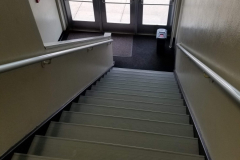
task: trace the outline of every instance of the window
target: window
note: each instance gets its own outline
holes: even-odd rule
[[[93,4],[92,0],[83,0],[85,1],[89,1],[87,2],[81,2],[69,1],[70,7],[72,18],[75,21],[82,21],[95,22],[95,20]]]
[[[143,22],[142,20],[143,25],[167,25],[168,17],[169,7],[170,1],[168,0],[143,0]]]

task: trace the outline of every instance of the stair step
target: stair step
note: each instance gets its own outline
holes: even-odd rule
[[[114,81],[118,82],[117,81],[121,82],[125,82],[140,83],[154,83],[166,85],[177,85],[176,81],[161,80],[155,79],[157,80],[153,79],[145,79],[125,78],[123,77],[117,78],[107,77],[107,76],[99,80],[102,81],[107,81],[116,82]]]
[[[121,89],[136,90],[146,91],[153,92],[160,92],[169,93],[180,94],[180,91],[178,90],[173,90],[166,88],[157,88],[153,87],[137,86],[128,86],[124,85],[120,86],[102,85],[100,85],[96,84],[98,85],[93,85],[92,88],[97,87],[113,88]]]
[[[110,72],[127,73],[134,74],[138,74],[153,75],[163,75],[174,76],[173,72],[156,71],[144,70],[136,69],[132,69],[116,68],[115,67],[111,69]]]
[[[75,140],[61,138],[51,137],[35,136],[34,141],[33,139],[32,145],[29,151],[30,154],[39,155],[51,157],[55,157],[74,160],[78,160],[82,159],[87,160],[102,160],[106,159],[119,160],[131,160],[135,159],[142,160],[159,160],[160,158],[166,160],[204,160],[203,156],[188,154],[181,154],[173,152],[162,151],[158,150],[148,149],[119,145],[103,143],[91,142],[87,141]]]
[[[89,113],[96,114],[109,115],[116,116],[133,118],[142,119],[154,120],[159,121],[163,121],[176,123],[189,124],[189,117],[188,115],[174,114],[159,112],[154,111],[140,110],[123,108],[107,106],[96,105],[86,104],[79,104],[73,103],[71,107],[70,111],[75,112]]]
[[[134,101],[146,102],[153,103],[167,104],[172,105],[184,105],[183,100],[181,99],[166,98],[156,97],[138,96],[134,95],[130,95],[114,93],[110,93],[98,91],[87,91],[85,95],[87,96],[96,97],[110,98],[115,99],[129,100]]]
[[[144,132],[140,132],[134,131],[109,128],[93,126],[80,125],[74,124],[64,123],[60,123],[52,122],[49,127],[46,136],[58,137],[72,139],[89,141],[100,142],[123,145],[139,147],[154,149],[171,151],[175,152],[179,152],[191,154],[199,154],[198,145],[198,139],[174,136],[164,135]]]
[[[148,103],[129,101],[123,100],[109,99],[105,98],[93,97],[82,96],[79,100],[79,103],[83,103],[99,105],[112,106],[117,107],[121,107],[133,109],[138,109],[156,111],[165,112],[169,113],[186,114],[187,109],[186,108],[185,106],[177,106],[162,104],[158,104]]]
[[[157,78],[164,78],[175,79],[174,75],[172,74],[168,75],[170,74],[156,74],[140,73],[132,72],[128,73],[130,72],[115,71],[111,71],[109,72],[105,75],[110,76],[119,76],[126,77],[130,77],[134,75],[134,77],[142,77]]]
[[[105,81],[107,82],[102,81],[98,81],[97,84],[110,85],[115,85],[119,86],[128,85],[133,86],[131,85],[137,86],[141,86],[152,87],[167,88],[179,89],[177,85],[169,85],[154,83],[140,83],[142,82],[138,83],[125,81],[124,82],[120,81],[110,82],[112,81]]]
[[[123,89],[125,88],[117,87],[110,87],[108,86],[104,87],[100,87],[97,85],[98,86],[94,86],[90,89],[96,91],[113,92],[124,94],[129,94],[143,96],[148,96],[159,97],[180,98],[182,97],[180,93],[173,93],[159,92],[155,92],[140,90],[131,90],[127,88]]]
[[[134,76],[130,74],[121,74],[115,73],[117,74],[113,73],[110,72],[108,73],[103,77],[105,78],[120,79],[122,78],[127,79],[137,79],[152,80],[167,81],[171,81],[176,82],[175,78],[174,77],[164,76],[154,76],[134,75]]]
[[[142,87],[156,88],[163,89],[178,91],[179,93],[179,89],[177,85],[166,85],[160,84],[154,83],[156,84],[150,83],[135,83],[124,81],[126,82],[117,81],[113,82],[109,81],[98,81],[96,85],[99,86],[104,86],[108,87],[110,86],[115,87],[119,87],[121,88],[123,86],[130,87],[135,86],[135,88]]]
[[[193,137],[193,127],[192,125],[163,122],[158,121],[146,120],[130,118],[121,117],[113,116],[101,115],[84,113],[76,112],[68,112],[64,111],[61,116],[60,121],[60,122],[71,123],[99,126],[117,128],[132,130],[149,132],[165,134],[189,137]]]
[[[15,153],[12,158],[12,160],[63,160],[65,159],[54,158],[48,157],[38,156],[26,154],[23,154]]]

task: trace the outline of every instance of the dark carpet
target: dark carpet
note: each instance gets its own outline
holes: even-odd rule
[[[174,71],[174,67],[175,59],[174,50],[169,48],[169,40],[166,40],[165,47],[165,49],[157,52],[157,41],[155,36],[134,35],[133,38],[132,52],[132,56],[130,57],[124,57],[114,56],[115,66],[115,67],[124,68],[139,69],[148,70],[163,71],[172,72]],[[68,38],[68,40],[73,39],[89,37],[96,36],[100,36],[104,34],[102,33],[85,33],[85,35],[81,32],[70,32]],[[123,41],[122,46],[124,49],[124,43]],[[114,49],[114,45],[113,48],[113,53],[116,48]],[[120,35],[123,36],[129,36],[127,35]],[[121,48],[121,45],[120,47],[118,46],[117,48]],[[113,34],[113,40],[114,38],[114,34]],[[118,52],[120,51],[119,49]],[[123,55],[125,54],[124,52]]]
[[[114,40],[113,45],[113,56],[126,57],[131,57],[132,55],[133,40],[133,36],[131,35],[113,34],[112,35],[112,39]],[[69,40],[81,38],[85,38],[98,36],[102,36],[103,34],[104,33],[94,32],[71,32],[68,37],[68,41]]]
[[[157,44],[156,37],[154,36],[148,36],[134,35],[133,40],[133,54],[131,58],[115,57],[114,58],[115,63],[115,67],[136,69],[151,70],[162,71],[173,72],[174,68],[175,59],[174,50],[169,48],[169,40],[166,41],[165,46],[165,50],[160,50],[158,54],[157,51]]]

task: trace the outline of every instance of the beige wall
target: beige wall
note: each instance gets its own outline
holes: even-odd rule
[[[178,30],[178,35],[177,42],[183,44],[198,58],[208,66],[234,86],[240,90],[240,21],[239,17],[240,13],[240,0],[231,0],[227,1],[223,0],[183,0],[182,13],[180,23]],[[240,143],[240,130],[239,126],[240,122],[240,106],[230,97],[215,83],[213,83],[208,79],[203,77],[203,72],[178,49],[176,52],[176,70],[187,97],[189,103],[197,121],[212,158],[214,160],[240,160],[240,154],[239,149]]]
[[[36,0],[29,0],[30,5],[36,22],[42,39],[44,43],[53,42],[57,42],[63,30],[60,19],[56,2],[56,0],[42,0],[38,3],[36,3]]]
[[[39,63],[35,64],[0,74],[0,156],[27,134],[57,110],[71,98],[108,69],[113,64],[112,49],[112,45],[102,45],[100,46],[94,47],[93,51],[88,52],[84,50],[53,59],[52,64],[43,69]],[[44,47],[28,1],[10,0],[0,0],[0,33],[1,37],[0,42],[0,64],[47,53]]]
[[[29,2],[25,0],[0,0],[0,57],[0,64],[3,64],[9,62],[18,60],[23,59],[34,56],[41,55],[44,50],[44,47],[39,33],[32,14],[30,7]]]

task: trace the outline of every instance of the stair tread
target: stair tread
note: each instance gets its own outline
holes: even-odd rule
[[[60,122],[71,123],[83,124],[90,125],[104,126],[107,127],[120,128],[134,130],[144,131],[149,132],[153,132],[165,134],[177,135],[182,136],[193,137],[193,126],[189,124],[182,124],[178,123],[164,122],[152,120],[143,119],[131,118],[117,116],[105,115],[97,114],[93,114],[77,112],[70,112],[64,111],[60,119]]]
[[[176,82],[175,78],[174,77],[158,76],[149,76],[137,75],[131,76],[133,75],[114,74],[109,73],[102,78],[105,78],[120,79],[141,79],[148,80],[152,80],[167,81],[165,80],[169,81],[173,81]]]
[[[106,74],[107,75],[112,75],[116,76],[114,75],[120,76],[124,76],[122,77],[127,76],[125,77],[134,76],[139,76],[139,77],[143,76],[147,76],[152,78],[156,77],[154,78],[159,78],[163,77],[167,78],[171,78],[175,79],[175,78],[174,74],[163,74],[165,73],[159,74],[144,73],[138,72],[131,72],[115,71],[111,71]]]
[[[125,82],[119,81],[112,81],[114,82],[110,81],[98,81],[97,84],[108,85],[130,85],[148,87],[155,87],[164,88],[179,89],[177,85],[166,85],[155,83],[140,83],[142,82],[136,83],[129,82],[127,81],[128,82],[124,81]]]
[[[172,113],[166,112],[157,111],[149,110],[145,109],[147,110],[141,109],[130,108],[120,107],[113,106],[101,105],[94,104],[80,103],[73,103],[72,107],[73,106],[76,105],[80,105],[84,104],[82,105],[93,106],[99,107],[114,108],[127,110],[140,111],[154,113],[168,114],[171,115],[184,116],[185,118],[185,116],[189,117],[189,115],[185,114]]]
[[[78,104],[74,103],[76,104],[72,104],[70,111],[76,112],[89,113],[96,114],[100,114],[116,116],[120,116],[132,118],[146,119],[153,120],[162,121],[175,122],[179,123],[188,124],[189,122],[189,117],[188,115],[180,114],[176,114],[152,111],[143,110],[135,109],[122,108],[118,107],[105,106],[101,105],[83,104]]]
[[[134,94],[146,96],[162,96],[173,97],[177,97],[182,98],[181,93],[180,95],[180,91],[179,93],[171,92],[173,93],[168,93],[161,91],[163,92],[153,92],[145,90],[146,91],[142,90],[132,89],[131,90],[127,88],[116,87],[98,86],[93,86],[91,89],[91,90],[98,91],[114,92],[121,93],[130,94],[128,93]]]
[[[148,104],[159,105],[173,106],[180,107],[184,107],[184,105],[179,105],[164,103],[159,103],[151,102],[147,102],[136,100],[129,100],[123,99],[111,98],[101,97],[93,96],[95,97],[91,96],[82,96],[85,97],[90,97],[100,99],[110,100],[119,101],[131,102],[136,103]],[[81,96],[80,100],[82,98]]]
[[[145,89],[140,88],[142,89],[136,89],[138,88],[135,89],[123,88],[123,86],[119,87],[119,86],[114,87],[116,86],[111,86],[105,87],[107,86],[101,86],[93,85],[92,88],[101,87],[102,88],[106,88],[119,89],[124,90],[139,91],[151,92],[156,93],[167,93],[180,95],[180,92],[170,92],[172,91],[169,92],[165,90],[161,91],[148,90],[147,86]]]
[[[59,122],[51,121],[51,123],[66,124],[66,125],[81,126],[89,127],[98,128],[107,129],[121,131],[132,132],[136,133],[140,133],[152,135],[157,135],[170,137],[174,137],[186,139],[193,140],[198,140],[198,138],[192,137],[181,136],[175,135],[165,134],[159,133],[149,132],[143,131],[133,130],[118,128],[116,128],[101,126],[87,125],[83,124],[69,123],[63,122]],[[46,134],[48,134],[47,132]]]
[[[155,84],[153,85],[149,83],[150,84],[138,84],[134,83],[136,84],[128,83],[118,83],[118,82],[116,83],[109,81],[109,82],[107,81],[100,81],[96,83],[96,86],[103,86],[108,87],[112,86],[113,87],[117,87],[133,89],[141,89],[158,90],[165,90],[175,92],[179,93],[177,92],[179,92],[179,88],[176,86],[169,86],[156,84],[155,86]],[[112,83],[108,83],[110,82],[111,82]]]
[[[105,127],[93,126],[83,125],[67,123],[62,123],[52,122],[47,132],[46,136],[60,137],[65,138],[90,141],[107,143],[124,145],[155,149],[165,150],[184,153],[194,154],[198,154],[198,139],[185,137],[165,135],[161,134],[157,134],[151,133],[128,130],[118,129]]]
[[[146,92],[159,93],[174,94],[180,95],[180,92],[178,91],[172,90],[168,90],[164,88],[159,90],[158,88],[153,88],[151,91],[151,88],[147,87],[137,87],[133,88],[132,86],[132,88],[121,86],[109,86],[103,85],[105,86],[101,85],[103,86],[98,85],[94,85],[92,86],[93,90],[95,88],[101,87],[102,88],[108,88],[113,90],[114,88],[114,90],[117,89],[125,90],[136,91],[142,91]]]
[[[81,159],[91,160],[98,159],[108,159],[123,160],[121,159],[129,160],[136,159],[142,160],[146,159],[153,160],[159,160],[159,157],[163,157],[163,159],[174,160],[177,158],[181,160],[204,160],[204,157],[199,155],[179,153],[167,151],[163,151],[154,149],[147,149],[139,147],[135,147],[120,145],[106,143],[94,142],[79,140],[74,140],[65,138],[47,137],[39,136],[35,136],[33,143],[28,153],[53,157],[57,157],[67,159],[71,158],[72,160]],[[66,147],[61,147],[64,145]]]
[[[111,71],[107,73],[106,76],[110,76],[108,75],[115,76],[121,76],[126,77],[124,76],[129,77],[132,75],[134,75],[136,77],[144,77],[144,74],[146,77],[146,75],[151,78],[156,78],[160,77],[159,78],[163,77],[164,78],[168,78],[175,79],[174,75],[172,74],[163,74],[165,73],[159,74],[153,74],[149,73],[151,74],[145,73],[133,72],[129,72],[115,71]]]
[[[186,106],[180,106],[166,105],[162,105],[150,103],[145,103],[130,101],[117,100],[104,98],[89,97],[85,96],[80,98],[78,102],[81,103],[83,103],[99,105],[111,106],[118,107],[122,107],[124,106],[125,108],[138,109],[148,110],[155,111],[166,112],[171,113],[186,114]]]
[[[177,82],[176,81],[160,80],[156,80],[150,79],[152,80],[146,79],[136,79],[126,78],[122,78],[116,79],[118,78],[113,78],[109,77],[109,78],[107,77],[103,77],[105,78],[101,78],[100,81],[110,81],[114,82],[115,81],[128,82],[145,83],[143,82],[148,83],[154,83],[158,84],[173,85],[177,85]]]
[[[112,71],[116,71],[129,72],[144,73],[159,74],[173,75],[173,72],[169,72],[159,71],[152,71],[148,70],[134,69],[129,69],[121,68],[113,67],[111,71],[110,69],[110,73]]]
[[[97,92],[101,93],[99,92],[104,93],[113,94],[122,95],[135,96],[142,97],[157,98],[161,98],[159,99],[164,98],[171,99],[180,100],[184,100],[180,97],[170,97],[156,96],[142,95],[138,95],[137,93],[133,94],[134,93],[130,94],[132,93],[120,93],[116,91],[106,91],[96,90],[98,91],[92,90],[87,90],[87,92]]]
[[[135,101],[145,102],[154,103],[177,105],[184,105],[183,100],[184,99],[179,99],[167,97],[154,97],[140,96],[125,94],[114,93],[110,93],[98,91],[87,91],[85,95],[85,96],[98,97],[110,98],[117,99],[121,99]]]
[[[172,122],[160,121],[145,119],[134,118],[128,117],[115,116],[109,115],[98,114],[86,113],[77,112],[67,111],[63,111],[63,113],[77,114],[81,115],[85,114],[83,115],[91,115],[95,116],[108,117],[117,118],[124,119],[128,119],[141,121],[145,121],[157,123],[162,123],[174,125],[187,126],[191,126],[191,127],[194,125],[188,124],[174,123]]]
[[[144,86],[128,85],[107,85],[97,84],[96,87],[100,87],[113,88],[118,88],[132,90],[140,90],[144,91],[159,92],[172,93],[176,93],[176,94],[180,93],[180,90],[178,89],[173,89],[158,87],[150,87]],[[94,85],[93,87],[95,87]]]

